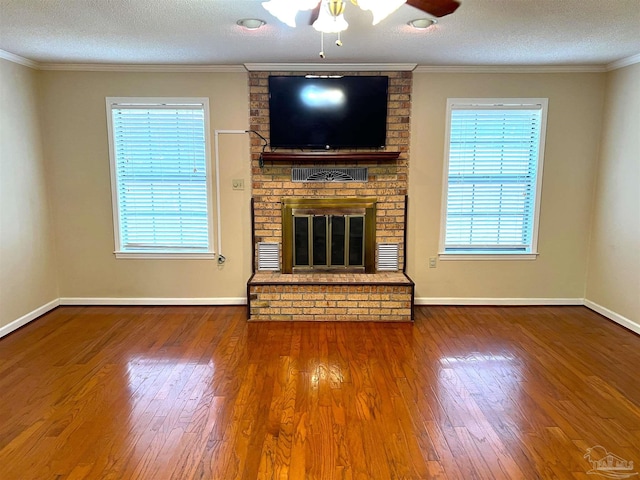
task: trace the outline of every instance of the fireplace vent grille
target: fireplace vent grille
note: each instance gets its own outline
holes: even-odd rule
[[[280,269],[279,252],[279,243],[274,243],[258,242],[258,270],[263,270],[276,271]]]
[[[398,257],[399,245],[396,243],[382,243],[378,245],[378,271],[397,271],[399,262]]]
[[[368,182],[368,168],[364,167],[344,168],[330,168],[296,167],[292,169],[292,182]]]

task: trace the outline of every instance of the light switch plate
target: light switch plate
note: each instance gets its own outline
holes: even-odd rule
[[[235,190],[244,190],[244,179],[233,179],[232,182],[232,189]]]

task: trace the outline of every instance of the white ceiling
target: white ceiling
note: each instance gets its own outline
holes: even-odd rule
[[[40,63],[240,65],[246,63],[319,63],[320,35],[307,22],[309,11],[298,15],[298,28],[287,27],[262,8],[260,0],[0,0],[0,50]],[[426,31],[413,30],[406,22],[425,16],[418,10],[406,4],[376,27],[370,26],[371,15],[348,3],[345,16],[351,27],[343,34],[343,47],[336,47],[332,36],[326,37],[326,63],[412,63],[429,66],[502,65],[604,65],[640,54],[640,0],[462,0],[459,9]],[[235,24],[241,18],[261,18],[268,24],[258,31],[249,31]]]

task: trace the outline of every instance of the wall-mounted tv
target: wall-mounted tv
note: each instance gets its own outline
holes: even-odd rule
[[[318,149],[357,148],[379,148],[385,146],[386,135],[388,85],[388,76],[344,76],[335,78],[310,76],[269,76],[270,147]]]

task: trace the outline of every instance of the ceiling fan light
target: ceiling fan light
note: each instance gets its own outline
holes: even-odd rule
[[[396,10],[401,6],[406,3],[406,0],[358,0],[358,4],[362,9],[371,11],[373,15],[373,20],[372,24],[376,25]]]
[[[419,18],[421,19],[417,19],[407,22],[409,23],[407,24],[416,29],[426,29],[438,22],[434,19],[428,18]]]
[[[318,0],[294,0],[294,2],[299,10],[311,10],[315,8],[318,4]]]
[[[272,15],[290,27],[296,27],[296,18],[297,14],[300,10],[300,3],[295,0],[270,0],[268,1],[262,2],[262,6]]]
[[[343,12],[336,16],[333,16],[327,4],[323,2],[320,9],[318,17],[313,24],[313,26],[317,31],[325,33],[338,33],[348,29],[348,22],[345,20]],[[344,7],[335,11],[344,11]]]
[[[348,28],[348,23],[344,18],[342,14],[337,17],[326,16],[328,17],[323,18],[321,14],[313,24],[313,26],[317,31],[325,33],[338,33],[343,31]]]

